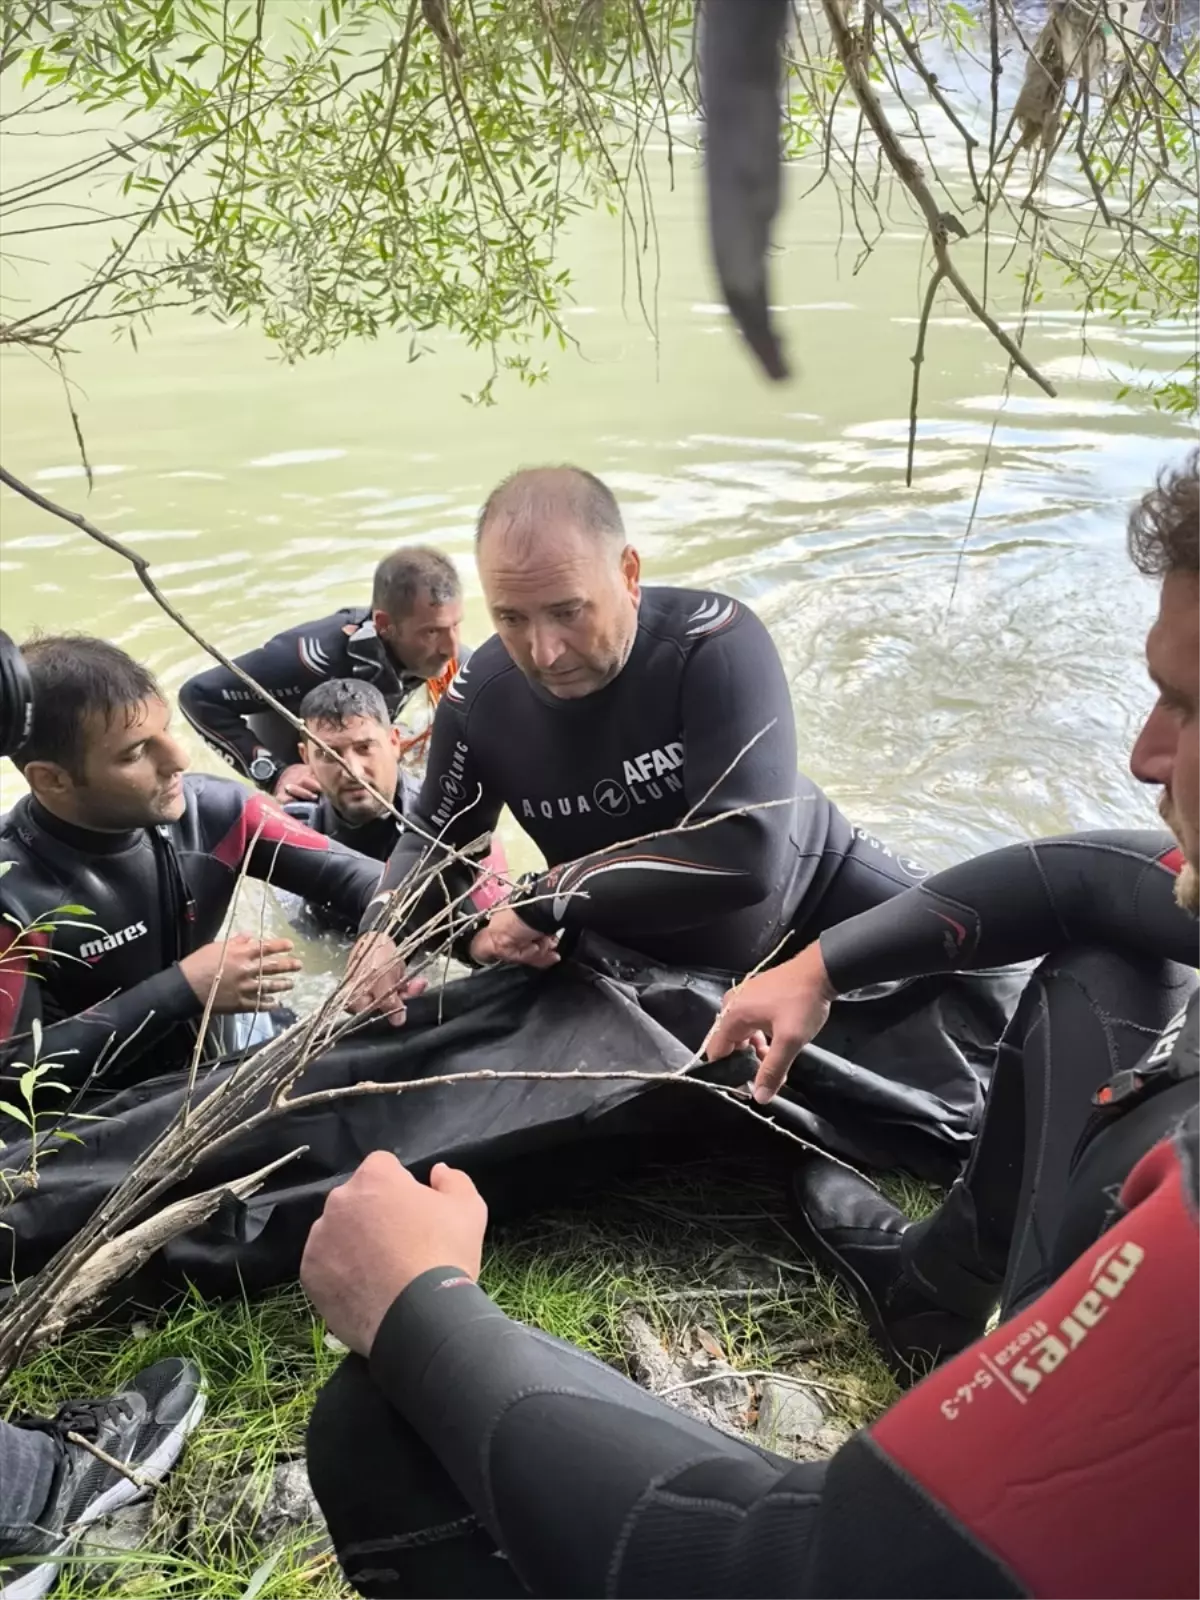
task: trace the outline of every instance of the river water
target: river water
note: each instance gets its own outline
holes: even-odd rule
[[[654,339],[622,287],[619,228],[599,211],[578,221],[567,244],[578,300],[567,321],[582,348],[548,356],[552,380],[534,391],[502,386],[496,407],[475,410],[461,398],[487,376],[482,359],[448,338],[413,365],[399,336],[288,369],[257,333],[169,312],[137,352],[100,329],[81,330],[69,367],[97,481],[88,496],[57,376],[31,356],[4,356],[0,456],[6,467],[150,556],[159,582],[203,633],[232,653],[256,645],[278,628],[366,598],[373,564],[398,543],[429,540],[454,554],[467,587],[469,639],[489,631],[471,558],[471,519],[491,485],[518,464],[576,460],[608,479],[621,498],[650,582],[720,587],[752,604],[770,625],[791,677],[802,764],[854,818],[933,866],[1024,835],[1150,820],[1153,808],[1125,771],[1131,736],[1149,701],[1140,648],[1154,595],[1127,567],[1121,537],[1126,506],[1186,444],[1188,429],[1116,389],[1137,368],[1174,366],[1187,332],[1172,327],[1137,336],[1100,320],[1086,330],[1067,296],[1049,291],[1029,324],[1027,350],[1060,391],[1051,401],[1018,375],[1000,412],[1006,357],[950,298],[940,300],[929,332],[915,487],[902,484],[911,354],[925,271],[919,234],[897,201],[889,230],[857,277],[852,239],[838,247],[839,210],[829,188],[786,210],[773,290],[799,375],[781,388],[759,379],[716,304],[702,241],[700,181],[694,157],[680,156],[671,192],[661,152],[655,158],[661,263]],[[205,658],[143,594],[127,566],[76,532],[5,494],[0,555],[0,624],[19,637],[34,628],[96,630],[147,660],[171,690]],[[80,236],[60,232],[52,260],[19,264],[17,289],[36,300],[71,271]],[[962,546],[992,428],[995,435],[969,544]],[[10,140],[8,166],[47,157]],[[11,803],[21,782],[6,768],[0,798]],[[997,303],[1015,312],[1019,289],[1011,278]],[[507,824],[521,866],[536,859]],[[980,256],[969,242],[958,256],[977,275]],[[196,746],[196,765],[221,771],[217,760]]]

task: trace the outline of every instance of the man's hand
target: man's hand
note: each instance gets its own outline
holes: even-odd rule
[[[181,960],[179,966],[197,998],[204,1005],[215,983],[214,1014],[271,1010],[280,996],[292,988],[291,974],[301,970],[302,963],[290,955],[293,942],[282,938],[260,940],[244,934],[234,934],[226,941],[214,941]]]
[[[276,780],[273,792],[276,798],[282,801],[318,801],[321,797],[321,789],[314,775],[307,765],[300,763],[287,766]]]
[[[330,1193],[321,1216],[309,1234],[300,1269],[301,1283],[332,1333],[350,1348],[368,1357],[382,1319],[399,1294],[422,1273],[436,1266],[454,1266],[473,1279],[479,1274],[488,1209],[468,1175],[440,1163],[431,1170],[428,1187],[415,1179],[389,1151],[369,1154],[349,1180]]]
[[[748,1044],[761,1055],[753,1089],[754,1100],[764,1105],[779,1091],[798,1052],[820,1031],[828,1017],[835,992],[830,985],[818,942],[814,942],[792,960],[752,977],[726,994],[721,1013],[705,1041],[704,1052],[711,1061],[719,1059]],[[763,1055],[761,1051],[759,1030],[765,1030],[771,1042]]]
[[[377,1010],[386,1016],[394,1027],[402,1026],[406,1019],[406,1000],[423,992],[428,986],[425,978],[407,979],[405,963],[390,937],[380,932],[368,932],[359,938],[351,951],[346,974],[348,988],[346,1007],[351,1013],[358,1014]]]
[[[469,949],[471,959],[484,966],[501,962],[528,965],[535,968],[549,968],[561,960],[554,937],[539,933],[522,920],[516,911],[505,907],[496,911],[485,926],[472,939]]]

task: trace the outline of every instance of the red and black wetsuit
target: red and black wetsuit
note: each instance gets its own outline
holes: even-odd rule
[[[1052,1595],[1177,1596],[1197,1593],[1197,1072],[1200,1013],[1195,984],[1196,923],[1173,902],[1177,851],[1161,833],[1098,833],[1011,847],[957,867],[821,936],[828,967],[838,987],[1043,955],[1007,1032],[971,1168],[936,1215],[924,1247],[997,1298],[1009,1253],[1008,1322],[929,1378],[828,1462],[796,1464],[702,1426],[570,1347],[511,1321],[452,1265],[417,1279],[390,1308],[368,1363],[351,1356],[320,1398],[309,1432],[309,1472],[346,1570],[365,1595]]]
[[[828,1461],[796,1463],[703,1426],[581,1352],[511,1320],[453,1264],[425,1273],[400,1295],[383,1321],[368,1363],[352,1355],[319,1398],[308,1435],[308,1469],[346,1572],[363,1594],[603,1596],[1194,1596],[1198,1591],[1198,1343],[1197,1116],[1145,1156],[1117,1192],[1115,1222],[1020,1313],[933,1374]]]
[[[178,822],[116,834],[80,829],[60,821],[27,796],[0,822],[0,863],[10,864],[0,881],[0,1066],[33,1060],[32,1025],[41,1026],[39,1059],[55,1061],[54,1076],[76,1088],[94,1075],[106,1090],[170,1070],[190,1060],[202,1007],[179,967],[179,960],[216,938],[229,907],[240,866],[249,849],[249,873],[295,893],[337,904],[348,917],[360,914],[376,886],[380,866],[306,828],[233,780],[191,774],[184,777],[186,808]]]

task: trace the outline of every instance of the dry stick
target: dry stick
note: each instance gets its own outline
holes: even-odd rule
[[[940,87],[937,78],[926,65],[919,47],[908,37],[901,19],[881,0],[867,0],[870,7],[884,20],[895,35],[914,69],[921,78],[931,96],[963,139],[967,157],[969,172],[977,198],[982,202],[984,198],[974,167],[973,153],[980,143],[963,122]]]
[[[82,1448],[98,1460],[127,1479],[140,1489],[149,1489],[154,1487],[154,1480],[138,1472],[125,1463],[120,1461],[78,1432],[71,1430],[65,1435],[70,1442]]]
[[[907,154],[880,101],[868,71],[862,45],[851,28],[839,0],[821,0],[836,49],[861,110],[872,129],[887,160],[923,214],[931,236],[937,269],[949,281],[971,314],[987,329],[1018,367],[1049,396],[1055,397],[1055,388],[1026,357],[1020,348],[983,305],[952,261],[946,225],[917,163]]]
[[[654,1392],[659,1398],[708,1383],[726,1380],[732,1377],[768,1379],[787,1386],[822,1390],[861,1402],[862,1396],[848,1388],[820,1380],[781,1373],[767,1369],[741,1369],[731,1368],[727,1371],[707,1374],[688,1380],[673,1384]]]
[[[562,1073],[529,1070],[501,1071],[494,1069],[477,1070],[391,1083],[363,1082],[286,1099],[242,1123],[219,1143],[250,1130],[278,1114],[375,1094],[396,1094],[461,1083],[494,1081],[593,1082],[613,1081],[687,1085],[715,1095],[760,1121],[807,1151],[821,1155],[860,1177],[858,1169],[770,1119],[764,1111],[752,1105],[743,1091],[676,1072],[651,1072],[635,1070],[577,1071]]]
[[[923,363],[928,325],[937,290],[943,279],[944,274],[938,266],[929,279],[921,313],[915,350],[912,358],[913,374],[910,403],[909,426],[905,482],[907,487],[912,487],[918,417],[921,370]]]
[[[199,1024],[196,1041],[190,1064],[182,1118],[182,1127],[186,1129],[200,1061],[219,987],[223,976],[231,935],[227,935],[223,942],[217,971],[212,981]],[[244,887],[253,849],[260,839],[268,818],[264,816],[246,850],[238,873],[230,903],[230,914],[235,910]]]

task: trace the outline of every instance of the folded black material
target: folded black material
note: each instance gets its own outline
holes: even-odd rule
[[[479,1182],[495,1212],[545,1208],[562,1198],[579,1174],[628,1170],[628,1163],[760,1146],[788,1155],[791,1147],[739,1108],[691,1088],[572,1079],[579,1070],[681,1070],[704,1038],[728,981],[722,975],[668,970],[589,937],[571,959],[546,974],[512,967],[483,970],[410,1003],[406,1027],[371,1024],[316,1060],[299,1085],[300,1093],[368,1080],[398,1081],[488,1067],[500,1078],[402,1094],[352,1098],[279,1117],[232,1142],[171,1193],[170,1200],[234,1179],[301,1145],[308,1148],[246,1202],[229,1201],[207,1224],[165,1246],[129,1286],[143,1304],[188,1281],[206,1295],[260,1291],[296,1276],[304,1239],[328,1192],[372,1150],[389,1148],[421,1177],[440,1159],[465,1167]],[[819,1043],[794,1069],[787,1096],[770,1109],[780,1123],[854,1160],[947,1181],[959,1170],[979,1117],[993,1050],[1017,986],[1009,976],[979,974],[910,984],[875,997],[839,1001]],[[40,1166],[38,1187],[20,1192],[0,1214],[0,1278],[20,1282],[68,1240],[177,1114],[187,1078],[182,1072],[141,1084],[86,1109],[103,1120],[66,1124],[81,1143],[63,1143]],[[697,1069],[715,1081],[742,1085],[754,1064],[745,1056]],[[9,1138],[3,1165],[23,1171],[28,1150]],[[211,1093],[233,1064],[212,1069],[199,1092]],[[550,1082],[502,1076],[530,1069],[552,1075]]]

